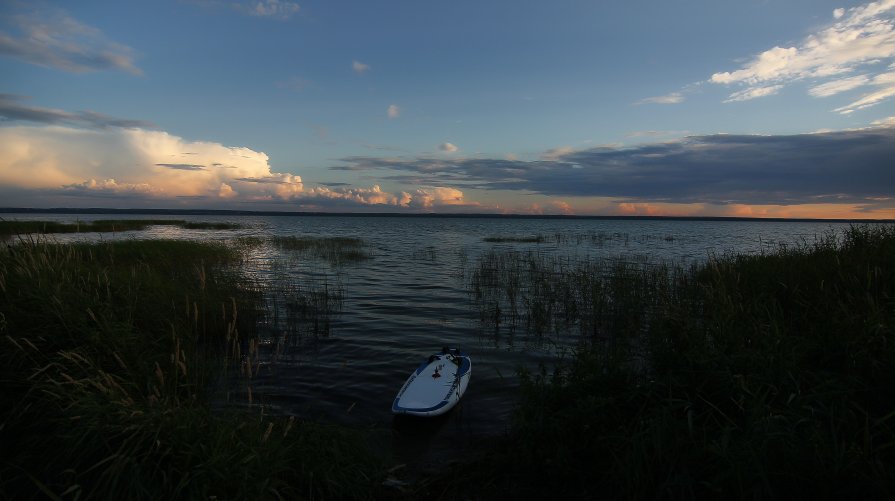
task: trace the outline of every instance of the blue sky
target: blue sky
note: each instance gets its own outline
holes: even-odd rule
[[[11,2],[0,7],[0,169],[0,192],[7,205],[41,207],[178,207],[332,211],[723,215],[803,217],[895,217],[895,48],[895,0],[868,2],[825,1],[434,2],[188,1],[166,2]]]

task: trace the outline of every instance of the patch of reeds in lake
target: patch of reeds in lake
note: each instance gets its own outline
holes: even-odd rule
[[[156,219],[129,219],[125,220],[100,220],[69,223],[50,221],[34,221],[0,220],[0,236],[65,233],[108,232],[141,231],[151,226],[165,225],[170,226],[175,226],[186,229],[205,229],[224,230],[242,228],[239,224],[222,222],[210,222],[175,220]]]
[[[325,237],[303,236],[275,236],[270,238],[271,243],[280,249],[306,255],[325,260],[334,265],[339,265],[367,260],[372,258],[372,253],[363,239],[352,237]]]
[[[256,327],[265,307],[257,284],[240,272],[239,248],[216,243],[156,240],[62,245],[27,239],[0,252],[0,381],[0,437],[4,458],[0,465],[0,490],[6,498],[27,499],[35,497],[124,499],[225,498],[371,498],[370,480],[379,472],[377,462],[357,432],[288,417],[270,417],[263,412],[211,411],[228,366],[245,370],[251,346],[260,343]]]
[[[609,340],[621,336],[629,338],[642,332],[648,323],[644,314],[657,308],[672,293],[671,282],[682,277],[684,270],[667,265],[649,265],[641,261],[620,258],[608,259],[574,258],[531,250],[524,251],[492,249],[484,253],[468,275],[468,289],[479,312],[480,319],[487,329],[516,331],[521,329],[539,336],[552,336],[572,330],[579,332],[582,340]]]
[[[591,231],[587,232],[564,233],[560,232],[549,234],[521,235],[501,235],[485,237],[483,241],[489,243],[498,243],[521,244],[527,243],[544,244],[579,245],[589,245],[601,248],[608,245],[626,247],[632,242],[640,244],[658,241],[674,242],[678,239],[672,234],[656,234],[644,233],[632,235],[626,232]]]
[[[546,308],[549,318],[595,327],[593,335],[606,336],[614,342],[584,343],[553,366],[521,372],[523,392],[507,441],[484,461],[459,467],[446,475],[463,477],[462,485],[487,486],[491,495],[529,497],[592,498],[838,498],[889,499],[895,494],[895,251],[895,225],[855,226],[842,235],[827,234],[816,241],[753,256],[723,255],[695,267],[635,267],[622,263],[568,263],[534,253],[494,253],[483,256],[472,283],[485,304],[502,305],[500,318],[508,322],[506,310],[516,304],[516,314],[531,324]],[[459,497],[474,490],[458,487],[448,496]]]

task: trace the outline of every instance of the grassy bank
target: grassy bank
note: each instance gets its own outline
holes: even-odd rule
[[[450,499],[469,494],[574,499],[619,498],[671,499],[727,497],[757,499],[782,498],[892,498],[895,479],[895,227],[854,227],[847,234],[761,256],[724,256],[692,269],[612,264],[596,268],[594,263],[564,264],[530,254],[503,259],[486,255],[471,282],[479,284],[481,304],[504,305],[498,317],[506,320],[508,304],[514,300],[521,325],[543,325],[547,334],[565,325],[581,326],[581,348],[554,367],[523,373],[523,392],[509,437],[478,463],[461,466],[416,494]],[[500,283],[501,292],[488,285]]]
[[[359,435],[349,430],[260,413],[211,413],[212,388],[229,366],[241,371],[251,354],[260,294],[234,267],[240,258],[234,248],[219,244],[170,241],[125,241],[90,245],[57,245],[25,241],[0,254],[0,382],[0,440],[4,451],[0,469],[0,491],[6,497],[20,499],[37,497],[127,499],[216,498],[369,498],[378,465]]]
[[[177,226],[186,229],[215,229],[220,230],[241,228],[239,224],[218,222],[198,222],[179,220],[165,220],[133,219],[135,220],[102,220],[67,223],[52,221],[34,221],[0,220],[0,237],[6,236],[63,233],[108,232],[137,231],[146,229],[150,226],[159,225]]]

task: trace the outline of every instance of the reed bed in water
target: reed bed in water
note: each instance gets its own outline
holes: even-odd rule
[[[501,235],[485,237],[483,241],[489,243],[517,243],[558,244],[591,245],[597,247],[603,247],[607,244],[626,247],[632,242],[639,243],[652,242],[660,240],[667,242],[673,242],[678,239],[672,234],[652,234],[644,233],[632,235],[626,232],[591,231],[578,233],[566,233],[558,232],[551,234],[519,235]]]
[[[567,264],[534,254],[485,254],[478,271],[482,289],[518,279],[520,317],[536,317],[540,300],[553,305],[552,317],[602,327],[594,332],[613,339],[611,343],[586,342],[553,367],[521,372],[523,390],[509,437],[478,462],[456,468],[416,494],[433,494],[440,485],[456,486],[440,498],[452,499],[472,491],[523,497],[557,496],[567,499],[622,498],[840,498],[889,499],[895,491],[895,295],[895,226],[854,227],[841,236],[829,235],[808,243],[754,256],[720,256],[694,268],[634,267],[616,262]]]
[[[6,498],[25,499],[36,497],[128,499],[217,498],[370,498],[370,481],[378,465],[358,434],[350,430],[261,413],[211,411],[213,382],[222,377],[228,359],[237,365],[244,360],[236,347],[253,344],[260,305],[259,291],[232,266],[240,260],[237,252],[222,244],[173,241],[129,241],[84,245],[56,245],[28,239],[0,253],[0,381],[0,440],[4,450],[0,470],[0,490]]]
[[[270,239],[271,243],[281,249],[303,254],[308,254],[316,258],[325,260],[334,265],[357,262],[371,259],[372,255],[366,243],[363,239],[352,237],[324,237],[302,236],[275,236]]]
[[[242,226],[234,223],[214,222],[202,222],[178,220],[169,220],[136,219],[132,220],[102,220],[66,223],[51,221],[34,221],[0,220],[0,236],[65,233],[104,232],[117,232],[143,230],[150,226],[161,225],[176,226],[186,229],[215,229],[219,230],[240,228]]]

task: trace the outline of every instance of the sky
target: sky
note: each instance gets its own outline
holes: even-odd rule
[[[868,2],[835,0],[525,1],[361,1],[217,0],[69,2],[3,0],[0,4],[0,206],[271,210],[281,211],[874,218],[895,218],[895,0]]]

